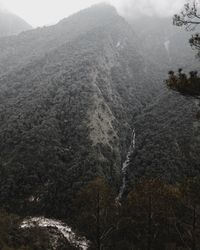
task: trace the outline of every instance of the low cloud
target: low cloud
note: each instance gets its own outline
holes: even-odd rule
[[[7,9],[12,12],[22,17],[33,26],[35,27],[48,24],[52,24],[57,22],[61,19],[70,15],[80,10],[88,7],[94,4],[102,2],[107,2],[115,6],[118,10],[121,15],[128,16],[132,18],[140,16],[141,14],[145,14],[150,16],[154,15],[163,16],[167,16],[172,15],[180,10],[180,9],[187,0],[72,0],[33,0],[0,0],[0,9]],[[2,6],[6,6],[5,8]]]
[[[180,11],[186,1],[187,0],[109,0],[110,3],[116,6],[121,15],[127,15],[132,18],[137,17],[143,14],[151,16],[155,15],[160,16],[169,16],[174,14],[178,11]]]

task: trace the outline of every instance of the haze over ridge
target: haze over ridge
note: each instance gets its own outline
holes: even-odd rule
[[[171,15],[180,9],[185,2],[185,0],[135,0],[83,0],[85,1],[77,0],[72,1],[66,0],[50,0],[52,1],[44,0],[17,0],[0,0],[0,9],[2,5],[3,7],[18,15],[23,18],[34,27],[46,25],[53,24],[66,17],[92,5],[102,2],[106,2],[111,4],[115,6],[118,10],[120,14],[129,16],[133,17],[137,16],[141,14],[153,15],[166,16]]]

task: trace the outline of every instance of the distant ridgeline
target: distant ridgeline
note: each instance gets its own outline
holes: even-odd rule
[[[172,89],[181,92],[182,94],[196,96],[200,95],[200,78],[197,71],[193,71],[189,72],[189,75],[183,73],[182,69],[179,69],[177,73],[176,73],[173,71],[169,71],[169,77],[167,81],[166,79],[167,86]]]
[[[16,35],[24,31],[30,30],[33,28],[27,22],[20,17],[14,14],[4,10],[1,10],[1,7],[0,9],[0,37],[4,37],[9,36]]]

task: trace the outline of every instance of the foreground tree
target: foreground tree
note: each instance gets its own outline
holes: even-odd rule
[[[40,250],[45,249],[52,250],[54,249],[49,236],[48,232],[43,229],[39,228],[28,228],[24,229],[20,228],[21,220],[18,216],[13,215],[1,210],[0,213],[0,249],[5,250]],[[63,250],[65,249],[64,247]]]
[[[127,217],[127,226],[131,235],[127,240],[132,248],[128,249],[143,249],[147,250],[166,249],[170,246],[181,246],[183,245],[177,232],[176,227],[176,212],[178,201],[180,196],[177,188],[166,184],[162,181],[158,179],[153,179],[143,179],[138,182],[130,193],[129,192],[126,208],[123,215],[124,218]]]
[[[199,96],[200,94],[200,78],[197,71],[191,71],[188,76],[182,72],[182,69],[179,69],[177,74],[173,71],[169,71],[169,77],[167,81],[166,82],[169,88],[178,91],[183,94],[194,96]],[[194,30],[199,28],[196,27],[200,27],[200,0],[189,0],[184,6],[184,7],[181,13],[179,14],[174,15],[173,19],[173,23],[174,25],[182,27],[182,26],[186,27],[186,30]],[[198,29],[197,33],[192,35],[191,39],[189,41],[190,44],[193,49],[197,50],[197,55],[200,56],[200,35],[198,31]]]
[[[183,236],[188,243],[190,249],[195,250],[200,249],[200,215],[199,211],[200,207],[200,192],[199,194],[200,186],[200,177],[192,177],[194,178],[189,178],[180,185],[180,189],[182,196],[182,203],[184,207],[184,214],[180,213],[183,217],[180,217],[181,225],[185,232],[184,236]]]
[[[182,94],[194,96],[199,96],[200,94],[200,78],[197,71],[193,71],[189,72],[189,75],[186,74],[182,72],[182,68],[181,70],[180,68],[176,74],[174,71],[169,71],[169,77],[166,82],[168,87],[174,90],[181,92]]]
[[[117,208],[115,200],[115,196],[111,189],[104,179],[100,178],[96,178],[96,179],[92,181],[81,190],[78,195],[75,202],[75,213],[76,219],[75,219],[77,227],[82,235],[85,235],[87,239],[91,242],[90,249],[99,249],[97,250],[105,249],[109,246],[111,237],[113,233],[116,229],[117,213]]]
[[[191,181],[189,179],[181,185],[170,185],[158,179],[146,178],[142,179],[135,183],[134,187],[120,207],[116,207],[115,198],[110,188],[103,179],[98,178],[90,183],[79,193],[76,203],[79,214],[76,219],[77,225],[82,234],[86,236],[91,242],[91,249],[127,250],[132,249],[158,250],[163,249],[190,249],[194,250],[198,249],[199,244],[198,223],[198,207],[199,197],[198,199],[199,182],[195,180]]]
[[[174,15],[173,21],[174,25],[179,26],[185,26],[187,30],[195,30],[198,25],[200,25],[200,0],[190,0],[189,2],[185,4],[183,9],[181,13],[179,14]],[[196,34],[192,35],[191,39],[189,40],[191,47],[197,50],[197,53],[199,57],[200,55],[200,35],[198,31]]]

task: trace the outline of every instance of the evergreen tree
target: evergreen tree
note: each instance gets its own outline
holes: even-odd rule
[[[200,1],[198,0],[189,0],[184,6],[184,7],[181,13],[179,14],[174,15],[173,21],[174,25],[179,26],[185,26],[187,30],[194,30],[199,24],[200,26]],[[192,35],[191,39],[189,40],[191,47],[197,49],[198,53],[198,56],[200,56],[200,35],[198,31],[196,34]]]
[[[160,180],[156,179],[143,179],[139,181],[139,182],[130,193],[128,197],[128,209],[126,214],[129,214],[130,218],[129,222],[131,229],[133,239],[136,241],[134,242],[136,249],[146,249],[150,250],[161,249],[165,249],[165,247],[169,245],[174,244],[179,244],[179,240],[174,226],[176,219],[176,210],[177,204],[179,197],[179,193],[177,188],[171,186],[166,184]],[[175,240],[178,239],[178,243]]]
[[[192,177],[194,178],[189,178],[184,182],[181,184],[180,188],[182,195],[182,200],[185,207],[185,213],[183,217],[182,218],[182,225],[186,233],[185,236],[192,250],[196,250],[200,248],[200,240],[199,242],[200,234],[200,216],[199,212],[200,204],[200,192],[199,194],[200,186],[200,177]]]
[[[82,235],[86,236],[86,237],[91,243],[91,249],[104,249],[110,245],[110,241],[112,233],[116,230],[117,212],[117,206],[115,200],[115,196],[113,192],[104,179],[100,178],[96,178],[96,179],[92,181],[82,189],[79,193],[75,202],[76,211],[75,209],[76,223],[77,227]]]

